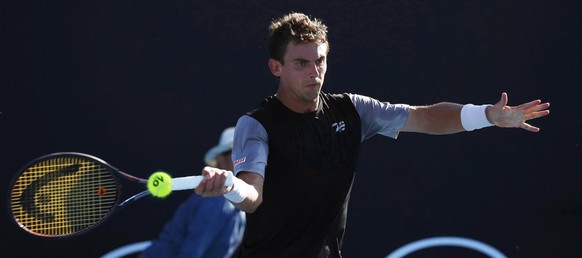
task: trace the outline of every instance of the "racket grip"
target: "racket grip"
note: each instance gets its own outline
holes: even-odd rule
[[[172,178],[172,191],[181,190],[187,190],[196,188],[199,185],[203,178],[203,176],[186,176],[188,177],[184,177]]]
[[[172,191],[183,190],[188,190],[196,188],[199,185],[203,178],[203,176],[186,176],[188,177],[183,177],[173,178],[172,181]],[[227,179],[225,181],[225,186],[230,186],[233,184],[233,180],[234,174],[230,171],[228,171]]]

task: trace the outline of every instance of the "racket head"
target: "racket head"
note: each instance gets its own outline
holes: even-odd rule
[[[9,199],[9,208],[11,216],[19,227],[31,234],[42,237],[61,238],[82,234],[94,228],[110,216],[118,204],[121,194],[121,186],[116,175],[118,170],[100,159],[87,154],[72,152],[62,152],[42,156],[30,162],[20,170],[10,186]]]

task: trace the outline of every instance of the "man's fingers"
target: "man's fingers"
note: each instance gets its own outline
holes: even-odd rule
[[[213,190],[221,189],[222,191],[223,184],[224,186],[222,173],[217,173],[216,177],[214,179],[213,186]]]
[[[508,98],[507,93],[503,92],[501,95],[500,100],[494,105],[497,106],[498,108],[502,108],[507,105],[508,101]]]
[[[545,116],[549,114],[550,113],[549,110],[543,110],[543,111],[528,113],[530,114],[526,114],[525,119],[525,120],[529,120]]]
[[[540,129],[537,127],[531,126],[531,125],[527,123],[523,123],[521,127],[522,128],[531,132],[539,132]]]
[[[221,169],[207,166],[203,169],[202,173],[204,177],[199,186],[194,189],[195,193],[202,196],[206,197],[213,196],[218,196],[223,194],[227,188],[224,184],[225,184],[227,178],[230,172],[226,170]]]
[[[529,112],[533,112],[547,109],[548,107],[549,109],[550,104],[548,103],[539,104],[539,101],[538,104],[535,105],[527,109],[525,109]]]

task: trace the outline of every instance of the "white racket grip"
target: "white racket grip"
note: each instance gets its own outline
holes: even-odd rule
[[[172,181],[172,191],[181,190],[187,190],[196,188],[199,185],[203,178],[203,176],[186,176],[188,177],[183,177],[173,178]]]
[[[199,185],[203,178],[203,176],[186,176],[188,177],[183,177],[173,178],[172,181],[172,191],[183,190],[188,190],[196,188]],[[233,179],[234,175],[231,171],[227,171],[228,173],[227,178],[225,181],[225,186],[231,186],[233,183]]]

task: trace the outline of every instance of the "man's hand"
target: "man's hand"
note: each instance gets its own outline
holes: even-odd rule
[[[207,197],[216,196],[220,196],[229,191],[232,186],[225,186],[225,182],[228,176],[228,174],[233,172],[225,170],[207,166],[203,168],[202,175],[204,178],[201,182],[195,189],[195,193],[202,196]]]
[[[507,93],[501,93],[501,99],[495,105],[486,109],[486,114],[489,121],[499,127],[510,128],[521,128],[533,132],[538,132],[540,129],[525,122],[526,121],[548,115],[550,111],[546,109],[551,105],[548,103],[541,103],[541,100],[536,100],[513,107],[507,106],[508,100]]]

